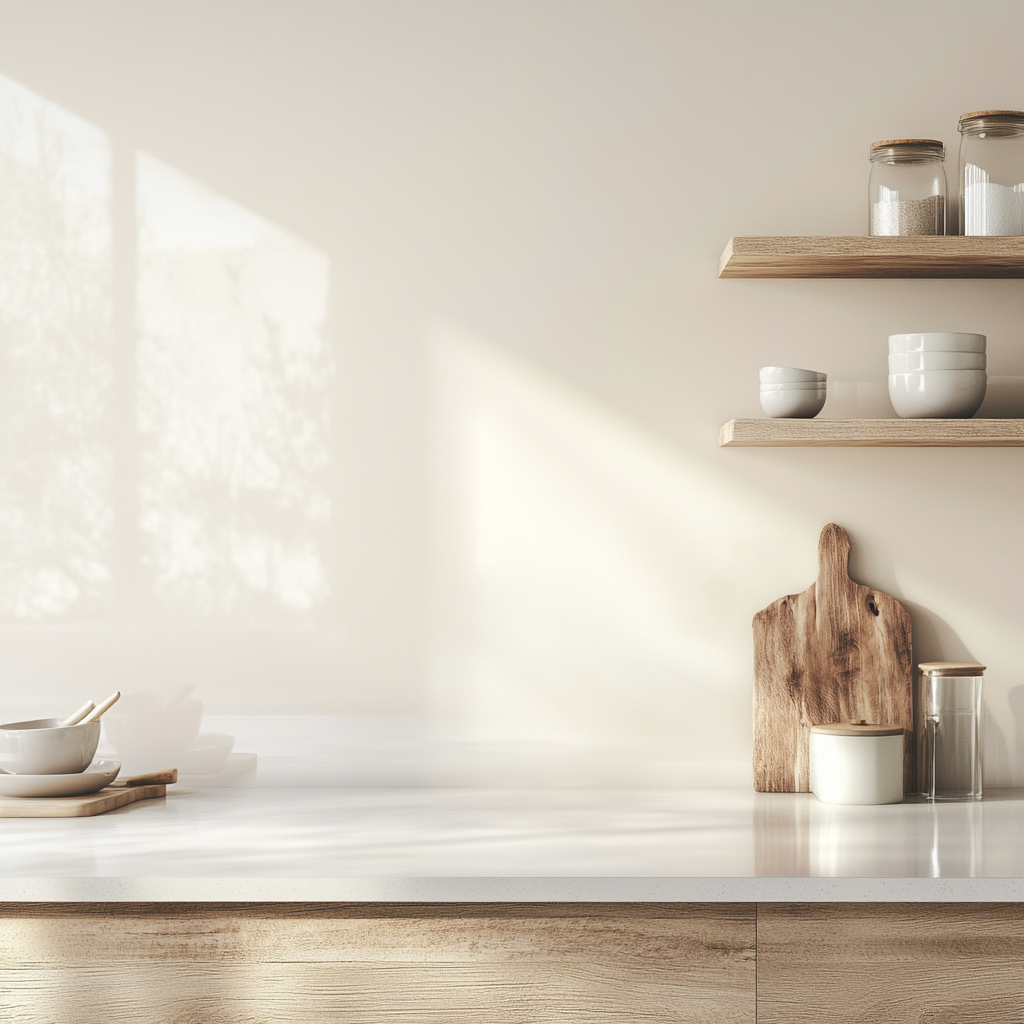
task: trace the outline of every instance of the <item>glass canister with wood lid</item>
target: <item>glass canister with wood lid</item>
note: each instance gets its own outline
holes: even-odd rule
[[[921,663],[916,704],[917,767],[920,789],[926,799],[936,801],[969,801],[982,799],[982,709],[982,691],[985,666],[976,663],[956,662]]]
[[[871,145],[869,155],[871,166],[869,181],[869,236],[899,236],[944,235],[946,228],[946,180],[944,168],[945,148],[941,141],[926,139],[901,139],[876,142]]]

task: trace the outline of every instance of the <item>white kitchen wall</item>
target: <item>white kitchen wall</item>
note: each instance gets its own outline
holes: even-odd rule
[[[767,362],[818,367],[836,381],[883,382],[888,333],[936,329],[986,332],[997,389],[989,412],[1018,408],[1024,367],[1021,281],[719,281],[717,258],[731,234],[863,234],[869,142],[906,136],[944,139],[954,182],[958,115],[971,109],[1024,107],[1019,55],[1024,9],[1018,2],[755,2],[340,0],[0,0],[0,699],[4,719],[69,711],[87,696],[194,684],[210,731],[234,734],[237,749],[259,754],[262,783],[325,781],[379,784],[748,785],[751,744],[751,616],[764,605],[813,581],[819,528],[834,520],[851,532],[853,575],[898,596],[912,611],[916,659],[969,658],[987,663],[987,782],[1024,785],[1024,456],[1019,450],[719,449],[716,432],[729,417],[758,415],[756,369]]]

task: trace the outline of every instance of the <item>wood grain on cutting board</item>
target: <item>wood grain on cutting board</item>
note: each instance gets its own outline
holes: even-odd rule
[[[759,792],[805,792],[809,790],[808,754],[811,725],[856,721],[900,725],[904,728],[904,790],[914,791],[911,624],[908,612],[895,598],[853,581],[848,575],[849,539],[844,528],[831,523],[823,528],[819,541],[819,571],[817,581],[802,593],[781,598],[754,616],[754,785]]]

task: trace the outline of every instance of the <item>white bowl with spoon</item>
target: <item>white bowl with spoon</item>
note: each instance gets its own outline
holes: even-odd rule
[[[0,724],[0,770],[9,774],[28,775],[64,775],[84,772],[92,763],[100,737],[101,725],[99,719],[119,698],[117,692],[97,707],[89,702],[66,720],[50,718]]]

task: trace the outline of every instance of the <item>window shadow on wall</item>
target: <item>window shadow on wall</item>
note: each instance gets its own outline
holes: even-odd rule
[[[0,620],[48,622],[150,617],[208,621],[302,621],[324,604],[331,589],[322,548],[330,518],[328,428],[332,359],[322,334],[328,299],[329,261],[323,253],[149,155],[140,153],[9,79],[0,76]]]

